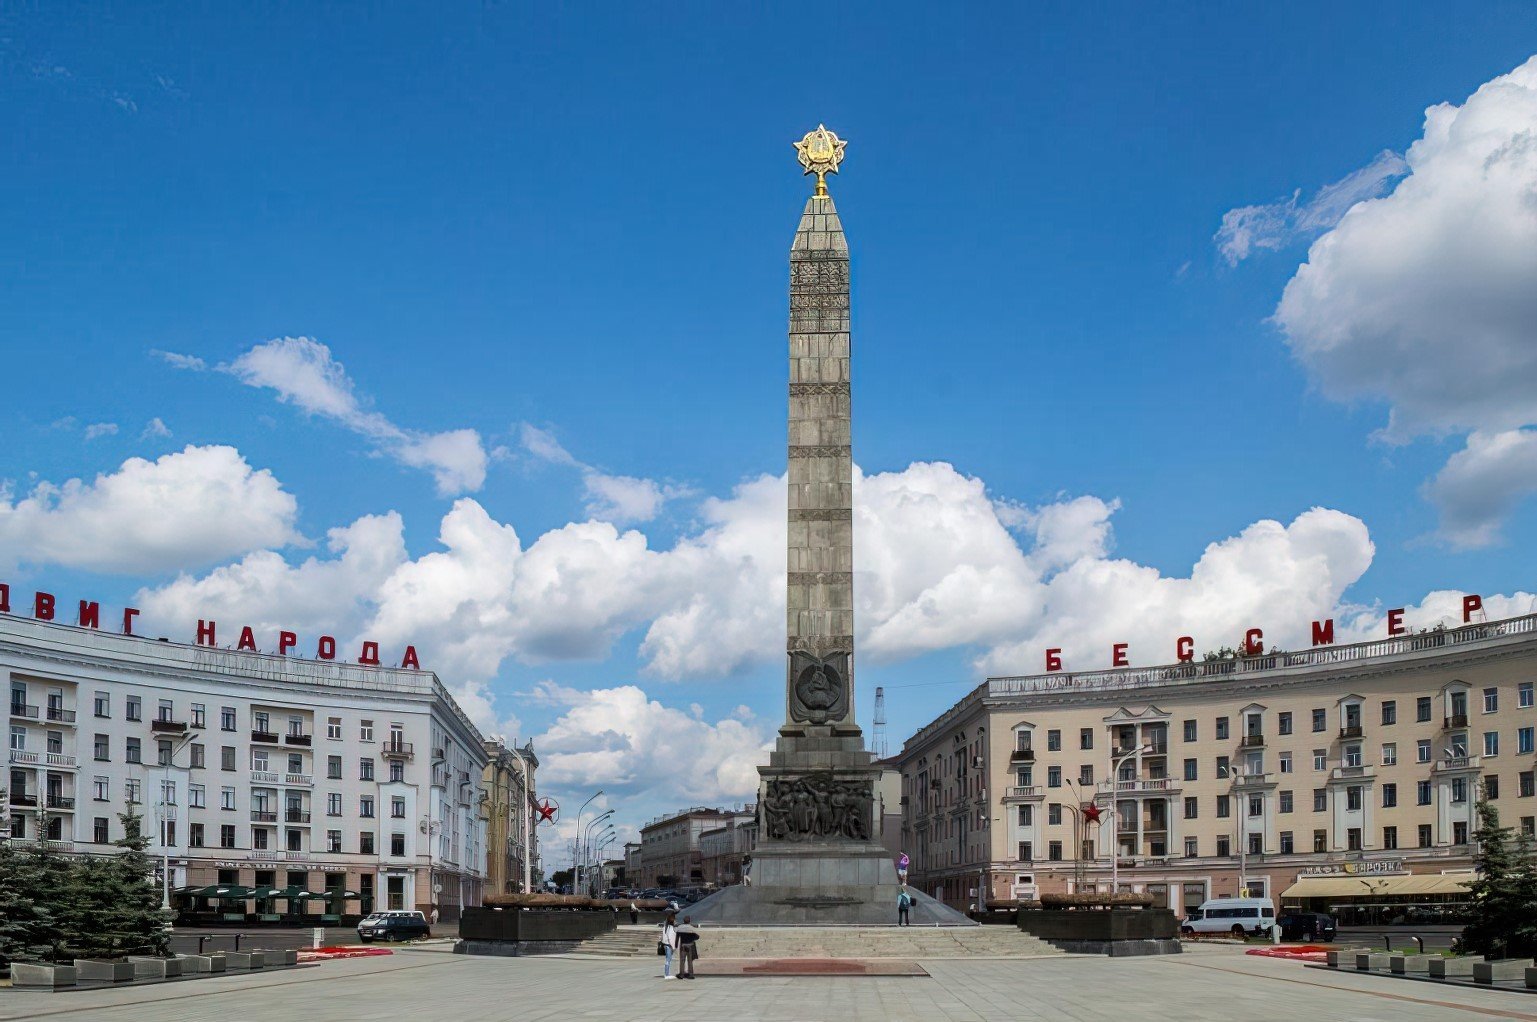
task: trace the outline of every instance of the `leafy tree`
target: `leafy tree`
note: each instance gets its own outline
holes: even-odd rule
[[[17,849],[8,841],[0,842],[0,965],[8,966],[13,961],[44,960],[51,958],[59,941],[59,932],[52,913],[45,903],[49,890],[40,883],[36,855],[31,849]]]
[[[1474,862],[1478,873],[1469,885],[1472,905],[1471,921],[1464,928],[1461,945],[1465,951],[1492,958],[1531,957],[1537,952],[1537,878],[1531,841],[1523,834],[1512,843],[1511,828],[1501,826],[1496,808],[1485,800],[1475,806],[1480,825],[1474,835],[1480,846]]]

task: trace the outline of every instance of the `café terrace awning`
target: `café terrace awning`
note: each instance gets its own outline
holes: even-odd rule
[[[251,889],[236,885],[213,885],[200,888],[190,889],[184,892],[189,896],[220,900],[245,900],[252,896]]]
[[[1462,873],[1458,874],[1434,874],[1383,876],[1369,878],[1312,876],[1299,878],[1297,882],[1281,893],[1281,899],[1324,898],[1346,897],[1370,900],[1382,897],[1409,895],[1442,895],[1466,893],[1474,874]]]

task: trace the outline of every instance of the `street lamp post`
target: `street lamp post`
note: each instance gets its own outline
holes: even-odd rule
[[[613,815],[614,809],[610,808],[587,824],[586,830],[579,832],[578,837],[578,853],[580,857],[580,863],[576,868],[573,878],[573,893],[582,882],[584,873],[589,865],[589,857],[592,828],[603,822]]]
[[[1246,806],[1242,804],[1242,795],[1237,790],[1240,782],[1249,775],[1247,768],[1240,766],[1229,766],[1229,775],[1232,782],[1231,788],[1235,793],[1234,817],[1237,822],[1237,831],[1239,859],[1238,892],[1239,897],[1245,896],[1246,886],[1246,857],[1247,835],[1244,823],[1246,816]]]
[[[1119,757],[1113,760],[1111,775],[1111,791],[1110,810],[1112,837],[1112,900],[1118,892],[1119,837],[1119,825],[1117,789],[1120,778],[1119,773],[1122,765],[1140,754],[1151,751],[1151,744],[1145,744],[1134,749],[1129,750]]]
[[[582,817],[588,805],[604,793],[601,788],[583,803],[579,809],[576,824],[575,838],[573,850],[573,894],[576,888],[576,875],[579,868],[580,842],[582,835]]]
[[[158,809],[162,850],[162,900],[161,911],[168,914],[171,910],[169,895],[170,881],[170,859],[169,824],[173,819],[173,807],[169,802],[167,797],[170,783],[170,773],[176,754],[188,745],[195,736],[189,733],[182,736],[179,743],[173,746],[162,765],[163,769],[162,789]],[[167,928],[170,924],[168,919]]]

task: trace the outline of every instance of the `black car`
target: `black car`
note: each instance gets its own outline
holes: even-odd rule
[[[1326,914],[1309,912],[1289,911],[1281,914],[1276,920],[1282,931],[1282,939],[1309,942],[1319,941],[1332,942],[1336,936],[1336,924],[1334,918]]]
[[[359,922],[357,930],[360,939],[364,944],[377,940],[391,940],[396,941],[430,937],[430,929],[424,914],[418,911],[385,911],[371,914]]]

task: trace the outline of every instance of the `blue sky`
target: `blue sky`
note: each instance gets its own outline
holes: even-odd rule
[[[1148,13],[1142,5],[824,6],[817,14],[706,4],[606,10],[491,4],[247,8],[90,5],[0,15],[0,336],[9,384],[0,413],[0,581],[146,608],[188,639],[195,613],[422,644],[426,662],[472,693],[475,711],[550,750],[552,791],[615,791],[634,822],[682,803],[737,799],[751,790],[750,761],[778,717],[772,479],[783,470],[786,249],[806,193],[789,143],[821,120],[850,140],[844,173],[831,184],[854,250],[855,458],[871,478],[867,551],[859,705],[888,684],[893,747],[989,671],[1036,672],[1045,645],[1066,645],[1074,668],[1106,666],[1109,637],[1131,637],[1133,663],[1163,662],[1185,625],[1205,647],[1233,641],[1238,622],[1209,609],[1230,604],[1283,641],[1328,611],[1375,635],[1381,608],[1410,605],[1435,618],[1439,589],[1510,595],[1511,612],[1527,608],[1536,483],[1525,289],[1480,265],[1529,267],[1537,231],[1499,202],[1531,184],[1518,157],[1497,185],[1457,192],[1458,168],[1537,127],[1519,89],[1480,93],[1482,134],[1421,146],[1427,106],[1458,107],[1537,51],[1537,12],[1527,5],[1288,5]],[[1238,579],[1179,588],[1209,544],[1228,542]],[[352,571],[338,568],[326,534],[363,518]],[[1433,241],[1480,210],[1506,230]],[[183,508],[189,523],[155,511],[140,486]]]

